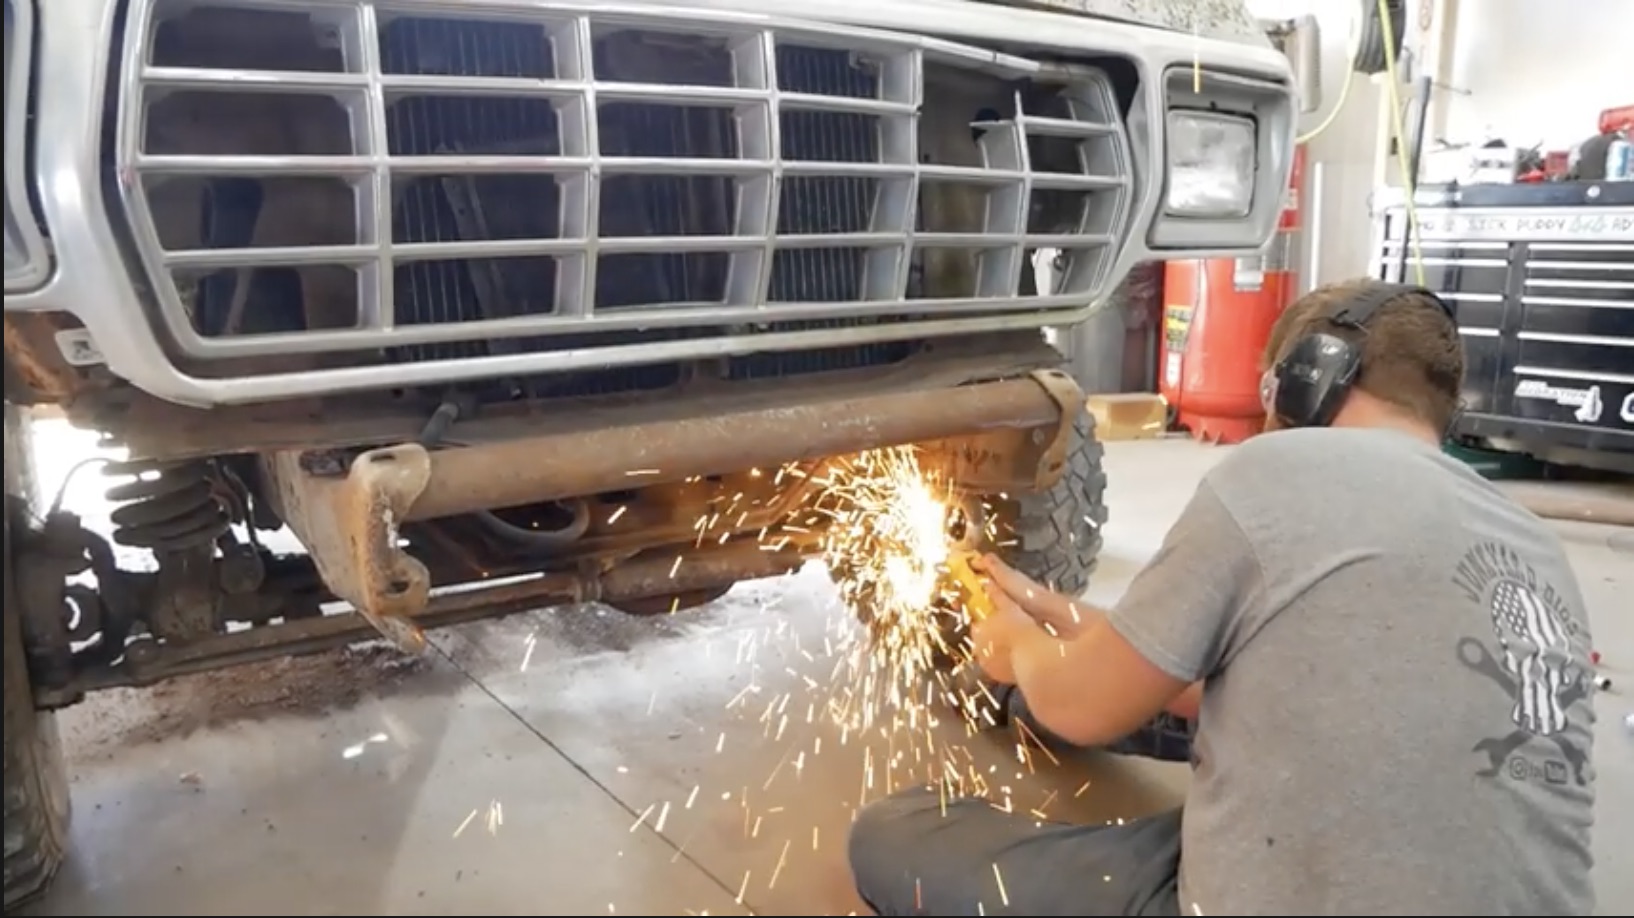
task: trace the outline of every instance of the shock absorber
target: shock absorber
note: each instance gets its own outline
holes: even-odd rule
[[[205,460],[173,463],[136,461],[108,463],[103,472],[112,477],[128,477],[132,480],[108,489],[106,499],[118,505],[111,515],[115,543],[162,552],[178,552],[210,546],[229,531],[233,518],[231,497],[220,484],[211,464]]]

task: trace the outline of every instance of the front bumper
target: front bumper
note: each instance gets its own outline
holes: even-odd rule
[[[1073,324],[1087,316],[1132,263],[1154,257],[1163,187],[1163,114],[1179,68],[1218,72],[1227,99],[1248,100],[1263,116],[1258,199],[1266,204],[1248,220],[1248,249],[1269,234],[1287,167],[1291,113],[1284,62],[1273,52],[1152,29],[966,2],[826,4],[821,23],[795,3],[706,0],[689,9],[580,2],[459,4],[457,10],[538,22],[562,45],[611,21],[722,35],[739,61],[735,86],[709,89],[607,84],[590,71],[584,54],[561,56],[553,80],[450,79],[390,75],[373,48],[384,16],[448,14],[451,7],[427,2],[299,4],[335,16],[338,35],[357,49],[352,66],[335,75],[162,68],[146,62],[150,0],[55,0],[38,6],[36,186],[58,266],[38,288],[7,293],[7,310],[71,312],[86,328],[59,339],[70,362],[98,364],[159,398],[190,405],[233,404],[574,370]],[[165,247],[157,237],[144,182],[163,174],[296,175],[344,178],[358,188],[358,225],[353,242],[222,249]],[[146,91],[236,91],[264,87],[346,98],[357,123],[350,153],[308,157],[157,155],[140,148]],[[1141,88],[1126,116],[1117,111],[1105,73],[1079,67],[1068,119],[1023,115],[985,127],[980,166],[932,167],[921,163],[911,140],[924,100],[922,72],[928,61],[1025,82],[1059,65],[984,50],[974,41],[1015,43],[1082,60],[1102,56],[1132,64]],[[457,167],[468,172],[519,170],[555,174],[563,191],[560,238],[490,242],[394,243],[390,186],[402,174]],[[332,263],[357,273],[358,311],[354,327],[213,338],[194,328],[174,280],[176,271],[301,266]],[[552,157],[425,156],[412,163],[390,151],[382,110],[390,94],[417,90],[549,97],[563,117],[563,153]],[[497,320],[395,324],[392,276],[407,263],[472,258],[552,258],[557,264],[553,310]],[[729,172],[739,184],[735,221],[725,236],[612,235],[596,225],[594,200],[608,177],[626,169],[675,170]],[[654,163],[607,156],[594,137],[597,94],[730,106],[737,111],[739,155],[727,161]],[[597,261],[621,254],[721,250],[731,258],[721,302],[615,312],[596,308]],[[778,229],[779,186],[804,177],[865,176],[881,187],[868,227],[819,237],[788,235]],[[868,49],[884,63],[877,99],[818,98],[783,92],[773,72],[778,42]],[[880,152],[865,163],[791,163],[777,148],[779,107],[843,111],[880,120]],[[775,262],[782,253],[841,247],[865,252],[854,292],[768,303]],[[928,181],[969,181],[989,189],[981,231],[929,233],[916,229],[915,192]],[[967,250],[978,264],[967,296],[908,298],[913,253],[930,248]],[[1053,185],[1089,193],[1080,221],[1065,232],[1042,232],[1028,224],[1028,195]],[[1030,137],[1065,136],[1085,145],[1079,174],[1041,175],[1027,164]],[[1030,254],[1047,248],[1067,255],[1063,286],[1039,296],[1021,293]],[[554,344],[492,347],[477,355],[380,363],[389,351],[546,338]],[[125,86],[111,138],[103,118],[109,85]],[[921,37],[925,21],[972,44]],[[85,50],[118,47],[126,44],[118,62]],[[651,339],[654,330],[700,331]]]
[[[281,517],[307,549],[328,587],[403,649],[418,651],[426,639],[416,620],[433,602],[433,571],[403,548],[400,527],[406,522],[695,479],[729,470],[790,468],[835,456],[904,443],[919,444],[951,481],[975,493],[1040,490],[1055,484],[1064,471],[1084,393],[1059,371],[1039,371],[1025,377],[959,386],[908,384],[850,397],[762,399],[730,409],[706,404],[666,406],[667,418],[642,417],[640,409],[627,409],[619,421],[489,443],[474,442],[434,452],[414,441],[349,455],[289,450],[262,456],[264,474],[276,493]],[[719,562],[712,570],[719,583],[693,583],[692,587],[713,587],[764,574],[765,554],[751,537],[737,567]],[[775,525],[790,508],[780,504],[748,509],[720,535],[720,545],[733,545],[732,536]]]

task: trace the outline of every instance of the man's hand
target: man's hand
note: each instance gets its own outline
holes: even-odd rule
[[[998,683],[1018,686],[1027,694],[1034,716],[1058,735],[1083,745],[1111,742],[1157,713],[1157,704],[1179,717],[1197,719],[1203,683],[1184,686],[1150,663],[1110,626],[1101,610],[1049,590],[989,554],[973,561],[972,567],[982,576],[994,611],[988,618],[972,625],[975,656],[985,676]],[[1097,682],[1105,683],[1104,692],[1085,693]],[[1140,722],[1127,719],[1150,706]]]
[[[1069,638],[1080,632],[1099,615],[1094,609],[1046,588],[1011,567],[994,555],[988,554],[972,560],[972,567],[987,579],[989,595],[996,605],[1002,600],[1016,607],[1056,637]]]
[[[994,682],[1008,685],[1016,682],[1012,659],[1013,651],[1018,638],[1025,632],[1037,632],[1040,628],[1019,606],[1000,590],[993,588],[988,591],[993,607],[991,614],[972,623],[970,636],[974,656],[984,675]]]

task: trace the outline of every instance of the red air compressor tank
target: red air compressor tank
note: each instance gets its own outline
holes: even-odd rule
[[[1300,217],[1299,199],[1304,169],[1304,147],[1295,149],[1292,176],[1277,233],[1258,255],[1244,258],[1170,261],[1165,265],[1163,333],[1161,337],[1160,391],[1174,413],[1176,422],[1201,441],[1238,443],[1263,429],[1264,415],[1259,396],[1260,360],[1274,323],[1291,301],[1298,286],[1292,263]]]

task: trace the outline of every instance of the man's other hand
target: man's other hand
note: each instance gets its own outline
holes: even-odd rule
[[[984,675],[994,682],[1007,685],[1016,683],[1012,659],[1016,639],[1023,630],[1038,631],[1038,625],[1012,600],[1001,589],[988,589],[993,608],[990,614],[972,623],[970,637],[975,658]]]

